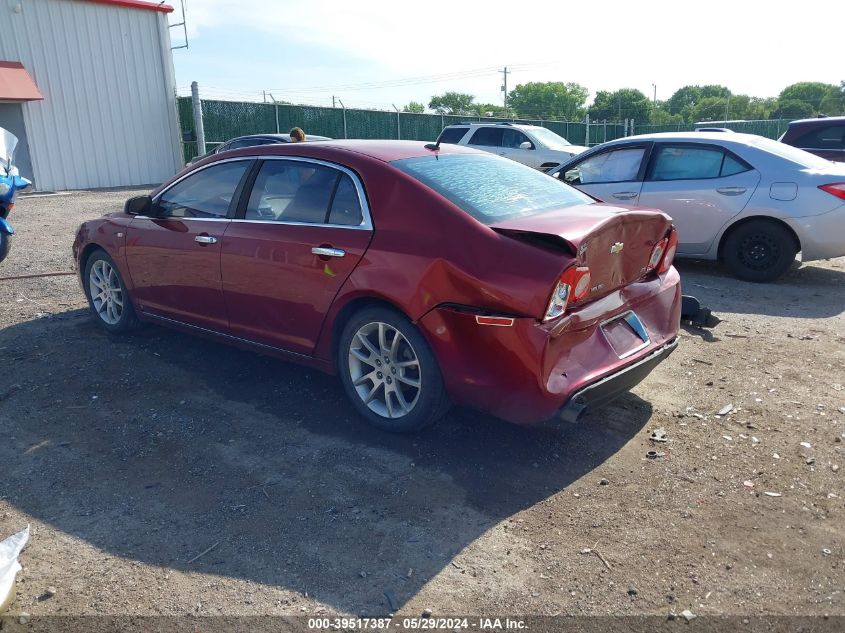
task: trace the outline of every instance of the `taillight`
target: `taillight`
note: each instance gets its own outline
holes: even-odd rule
[[[565,311],[568,305],[582,299],[589,293],[591,277],[588,267],[571,266],[562,274],[553,292],[543,321],[548,321],[561,316]]]
[[[678,234],[676,229],[672,227],[670,234],[667,239],[668,241],[662,261],[658,267],[657,271],[660,274],[667,272],[672,265],[677,250],[678,240]]]
[[[654,246],[648,263],[646,269],[646,273],[656,270],[659,275],[668,271],[672,264],[676,253],[678,240],[677,235],[677,230],[673,227],[669,235],[665,238],[661,240]]]
[[[655,245],[651,253],[649,261],[646,268],[646,272],[649,272],[657,268],[659,264],[660,264],[667,249],[669,238],[664,238]]]
[[[845,200],[845,183],[829,183],[831,184],[820,185],[818,188],[823,190],[830,194],[835,196],[841,199]]]

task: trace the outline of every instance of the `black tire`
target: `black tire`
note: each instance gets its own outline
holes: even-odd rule
[[[787,272],[794,262],[798,247],[795,238],[785,226],[776,222],[765,220],[754,220],[743,224],[731,231],[724,242],[722,252],[723,261],[734,276],[742,280],[760,283],[774,281]]]
[[[345,390],[355,409],[370,424],[383,430],[398,433],[414,432],[433,424],[449,410],[449,403],[438,364],[430,346],[416,327],[403,315],[396,310],[379,306],[365,307],[351,316],[345,325],[338,342],[337,356],[337,368]],[[370,353],[357,333],[372,329],[376,344],[379,338],[379,324],[385,325],[385,347],[392,349],[384,357],[384,348],[378,345],[379,355]],[[354,373],[358,373],[360,379],[366,379],[362,374],[376,375],[381,386],[372,378],[356,386]],[[369,406],[359,390],[376,394]],[[369,354],[370,363],[359,356],[351,357],[353,348],[360,353]],[[398,407],[401,416],[389,418],[388,400],[394,413]],[[391,366],[388,358],[391,354],[400,365],[412,365],[408,367]],[[394,346],[395,336],[391,337],[394,331],[405,337]],[[405,380],[418,381],[419,387],[409,386]],[[406,413],[403,408],[412,398],[414,402]],[[382,408],[384,412],[376,412],[371,406]]]
[[[4,261],[11,249],[12,236],[4,232],[0,232],[0,262]]]
[[[84,291],[94,320],[107,331],[113,334],[121,334],[129,332],[137,328],[140,324],[129,296],[126,290],[126,286],[115,263],[105,251],[97,249],[87,258],[82,278]],[[119,297],[123,304],[119,316],[114,323],[107,322],[106,317],[96,308],[91,289],[91,272],[98,262],[103,262],[111,268],[114,272],[116,284],[119,288]]]

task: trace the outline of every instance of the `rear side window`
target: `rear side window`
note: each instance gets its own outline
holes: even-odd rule
[[[392,161],[392,165],[423,183],[484,224],[491,224],[513,218],[540,214],[545,211],[594,202],[589,196],[541,172],[516,162],[494,156],[481,154],[463,155],[448,154],[439,156],[428,156]]]
[[[339,182],[336,188],[330,211],[329,220],[329,224],[357,226],[361,224],[363,220],[362,210],[358,193],[352,180],[348,175],[342,174]]]
[[[245,219],[275,222],[291,222],[315,224],[330,224],[348,226],[360,226],[364,219],[358,191],[350,176],[330,167],[300,161],[278,160],[268,160],[263,163],[254,183],[246,209]]]
[[[845,149],[845,125],[838,125],[836,126],[829,126],[817,129],[800,137],[794,144],[800,148],[815,149]]]
[[[468,142],[469,145],[484,146],[501,147],[503,143],[503,136],[504,128],[483,127],[476,130]]]
[[[711,179],[732,175],[749,170],[750,166],[718,149],[710,147],[676,146],[663,145],[657,148],[651,169],[650,180],[655,181]]]
[[[246,209],[245,219],[320,224],[325,223],[329,209],[341,172],[330,168],[305,162],[280,160],[269,160],[264,162],[256,178]]]
[[[437,142],[451,144],[457,144],[464,136],[469,128],[467,127],[451,127],[443,129]]]
[[[252,164],[252,160],[238,160],[219,163],[203,169],[185,178],[162,193],[157,203],[159,214],[165,217],[192,218],[226,218],[236,190],[248,167]]]
[[[574,185],[632,181],[636,180],[645,151],[644,147],[620,149],[601,153],[588,158],[571,169],[567,170],[564,176],[566,182]]]

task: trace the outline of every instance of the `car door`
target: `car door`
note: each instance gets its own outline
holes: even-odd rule
[[[541,162],[538,158],[538,152],[535,145],[524,133],[519,130],[511,128],[505,128],[502,132],[502,142],[501,155],[534,168],[539,168]],[[524,143],[528,143],[530,147],[525,149],[520,146]]]
[[[267,158],[261,164],[234,220],[224,235],[221,252],[221,270],[223,290],[232,335],[299,354],[312,355],[326,314],[335,296],[362,257],[372,237],[372,225],[362,184],[355,173],[339,166],[314,160],[287,158]]]
[[[226,331],[228,324],[220,277],[220,242],[233,214],[239,189],[253,161],[248,159],[235,159],[211,164],[195,171],[175,183],[154,199],[150,216],[135,216],[127,229],[126,242],[126,259],[138,309],[150,314],[217,331]]]
[[[671,216],[678,231],[678,254],[698,255],[707,253],[721,227],[743,210],[752,196],[760,180],[760,173],[745,161],[720,146],[695,143],[666,143],[655,143],[639,199],[640,206],[660,209]]]
[[[470,137],[467,144],[472,147],[502,156],[506,155],[503,146],[503,137],[504,127],[494,126],[488,127],[480,127],[475,130]]]
[[[650,143],[615,146],[589,156],[567,167],[559,176],[564,181],[607,203],[617,203],[629,205],[637,205],[642,183],[642,176],[650,148]]]

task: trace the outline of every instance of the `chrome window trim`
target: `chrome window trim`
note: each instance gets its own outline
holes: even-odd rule
[[[162,190],[152,201],[154,205],[158,203],[162,196],[173,187],[187,178],[213,166],[236,161],[257,161],[282,160],[314,164],[337,170],[349,176],[354,184],[362,212],[362,222],[358,225],[350,225],[323,223],[291,222],[236,218],[185,218],[169,216],[163,217],[158,217],[139,215],[134,217],[141,219],[164,219],[201,221],[249,223],[322,227],[339,228],[372,231],[373,225],[372,218],[365,191],[358,175],[352,170],[342,165],[319,159],[293,156],[267,155],[258,155],[229,158],[213,162],[191,171],[185,174]]]
[[[217,161],[204,165],[185,174],[170,184],[152,199],[152,205],[157,205],[162,196],[168,191],[187,178],[192,176],[213,166],[231,162],[242,161],[255,161],[255,157],[250,156],[248,157],[239,157],[226,159]],[[159,217],[139,215],[135,218],[154,219],[194,220],[205,221],[229,221],[232,219],[227,217],[213,218],[187,218],[172,216]],[[248,168],[244,175],[248,174]]]
[[[257,159],[265,161],[276,160],[281,160],[314,164],[339,171],[350,177],[355,188],[362,214],[362,222],[358,225],[349,225],[324,223],[294,222],[238,218],[232,220],[233,222],[304,226],[340,228],[373,231],[373,226],[371,213],[363,186],[357,174],[350,169],[342,165],[319,159],[291,156],[271,155],[273,156],[258,156]]]

